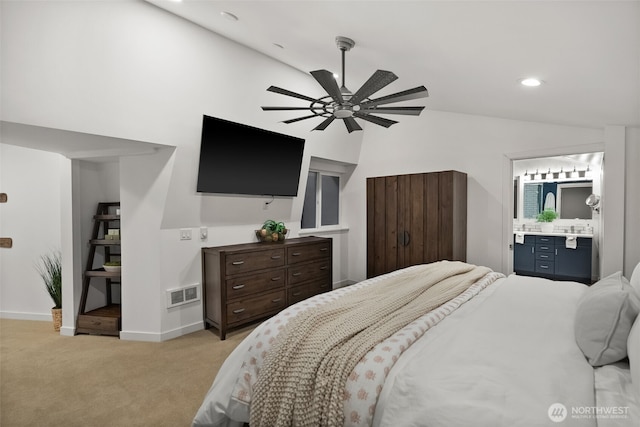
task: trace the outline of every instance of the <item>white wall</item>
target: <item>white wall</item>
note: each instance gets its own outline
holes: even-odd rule
[[[4,42],[1,63],[3,121],[43,127],[36,134],[46,140],[47,128],[68,130],[80,134],[74,141],[82,141],[82,133],[172,146],[175,150],[160,150],[154,154],[124,157],[120,161],[120,197],[122,212],[123,257],[123,338],[156,340],[164,339],[192,329],[202,320],[202,306],[192,303],[170,311],[164,307],[165,290],[200,281],[200,247],[254,241],[253,230],[269,217],[285,221],[295,237],[299,229],[302,198],[278,198],[264,211],[264,197],[238,197],[199,194],[195,192],[202,118],[206,114],[304,138],[306,143],[300,187],[304,189],[310,157],[315,156],[355,164],[359,155],[362,133],[347,134],[343,126],[333,125],[323,132],[309,132],[320,120],[304,121],[290,125],[279,123],[291,113],[262,113],[260,105],[301,105],[294,100],[265,91],[268,86],[274,84],[302,93],[321,95],[322,90],[310,76],[241,46],[143,2],[116,2],[35,1],[31,2],[2,2],[1,33]],[[187,243],[179,241],[179,228],[193,228],[194,240]],[[204,242],[196,238],[201,225],[208,228],[210,237]],[[337,233],[334,246],[341,247],[343,234]],[[334,280],[339,282],[345,274],[335,269]],[[74,209],[84,211],[90,203],[79,203]],[[95,206],[88,212],[78,212],[78,217],[90,217]],[[35,146],[46,148],[46,141],[30,142]],[[65,318],[67,328],[72,327],[73,319]]]
[[[45,320],[51,320],[51,308],[53,304],[35,267],[38,263],[41,256],[55,250],[61,250],[60,218],[60,170],[63,158],[59,154],[8,145],[0,143],[0,191],[8,194],[8,202],[0,205],[0,236],[13,238],[13,248],[0,248],[0,317],[19,318],[35,318]]]
[[[359,281],[366,276],[366,177],[453,169],[468,173],[468,203],[467,260],[471,263],[488,266],[497,271],[502,271],[502,250],[506,228],[502,218],[504,181],[502,173],[502,163],[505,155],[509,153],[548,149],[602,143],[604,138],[603,130],[579,128],[433,111],[425,111],[419,120],[408,118],[388,130],[382,130],[370,125],[366,129],[359,162],[347,186],[345,199],[349,202],[345,209],[350,214],[349,257],[352,261],[351,278]],[[627,199],[637,205],[639,197],[637,191],[627,190]]]

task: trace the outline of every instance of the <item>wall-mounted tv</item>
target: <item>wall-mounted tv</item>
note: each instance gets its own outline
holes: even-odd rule
[[[204,115],[203,120],[197,188],[197,192],[248,195],[289,196],[297,196],[305,140],[295,137],[217,118]]]

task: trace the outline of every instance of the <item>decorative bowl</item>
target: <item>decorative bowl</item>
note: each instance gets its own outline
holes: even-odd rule
[[[104,270],[107,272],[121,272],[121,266],[111,266],[103,265]]]
[[[263,232],[264,228],[259,230],[255,230],[256,236],[260,242],[282,242],[285,240],[285,236],[288,230],[285,229],[283,232],[277,233],[278,232],[271,233],[267,232]]]

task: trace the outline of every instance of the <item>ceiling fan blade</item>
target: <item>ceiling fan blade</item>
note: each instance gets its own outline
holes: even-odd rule
[[[369,108],[373,106],[392,103],[408,100],[421,98],[428,97],[428,93],[427,89],[423,85],[418,87],[414,88],[379,98],[368,101],[361,104],[361,108]]]
[[[370,113],[389,114],[396,114],[411,115],[418,116],[422,112],[425,107],[423,106],[416,106],[414,107],[383,107],[379,108],[375,107],[371,108],[364,108],[359,110],[359,113],[370,114]]]
[[[362,86],[351,98],[349,102],[353,104],[358,104],[362,100],[377,92],[398,78],[393,72],[381,70],[377,70]]]
[[[337,103],[343,103],[344,101],[338,85],[333,75],[334,74],[327,70],[317,70],[311,72],[312,75],[325,90],[330,97]]]
[[[285,95],[305,100],[312,102],[319,103],[324,105],[328,104],[326,102],[304,95],[300,94],[281,88],[275,86],[271,86],[266,90],[268,91]]]
[[[362,130],[362,129],[358,124],[353,117],[347,117],[343,119],[343,120],[347,129],[349,133],[354,132],[352,131]]]
[[[399,122],[392,120],[388,119],[367,114],[363,114],[360,112],[356,113],[354,113],[354,116],[359,118],[376,124],[387,128],[394,124]]]
[[[313,114],[311,115],[305,116],[287,120],[286,120],[282,122],[288,124],[303,120],[320,116],[317,114]]]
[[[263,111],[278,111],[299,110],[316,110],[314,109],[322,110],[322,108],[318,107],[319,108],[303,107],[283,107],[267,106],[263,106],[261,107]]]
[[[328,126],[328,125],[332,123],[335,118],[336,117],[332,115],[325,120],[313,129],[311,130],[325,130]]]

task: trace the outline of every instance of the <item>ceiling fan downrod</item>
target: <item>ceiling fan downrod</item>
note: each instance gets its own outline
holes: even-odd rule
[[[355,46],[355,41],[349,38],[342,36],[337,36],[335,40],[337,46],[341,52],[341,67],[342,65],[341,74],[341,92],[345,95],[351,95],[351,92],[346,88],[345,83],[345,53]]]

